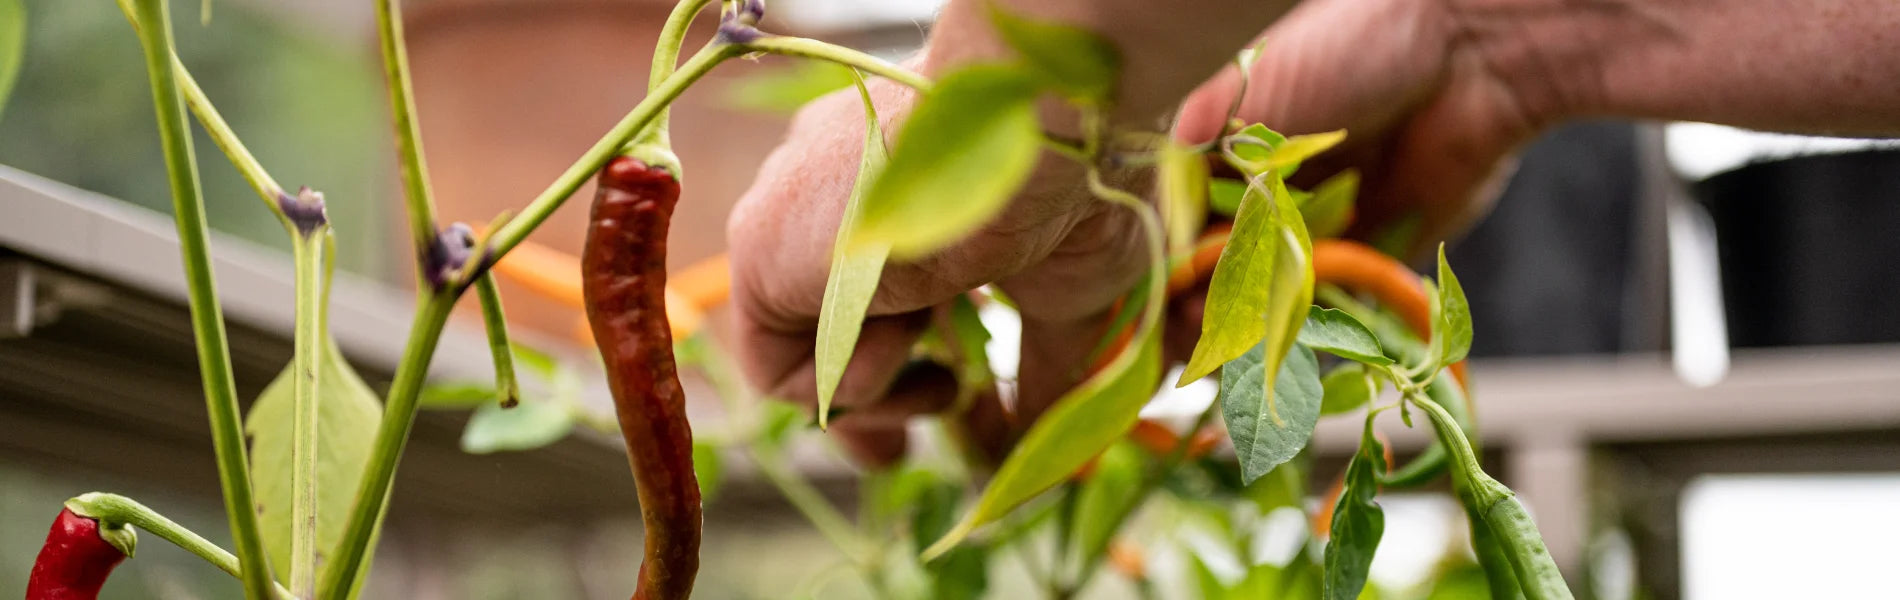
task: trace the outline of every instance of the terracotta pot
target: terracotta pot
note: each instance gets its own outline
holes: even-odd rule
[[[407,12],[407,34],[422,130],[442,219],[481,225],[503,210],[519,210],[644,96],[653,45],[672,3],[661,0],[570,0],[553,2],[516,0],[438,0],[418,3]],[[785,118],[729,109],[725,89],[731,82],[775,65],[735,60],[720,67],[674,103],[672,128],[675,146],[685,166],[687,183],[672,229],[669,262],[674,271],[723,250],[725,216],[785,128]],[[503,279],[502,288],[512,322],[564,338],[573,332],[580,314],[572,307],[535,295]],[[531,241],[577,255],[583,242],[591,182],[537,231]],[[705,43],[716,24],[708,12],[687,39],[687,53]],[[389,227],[402,236],[400,222]]]

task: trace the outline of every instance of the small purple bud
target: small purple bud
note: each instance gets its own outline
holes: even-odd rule
[[[750,26],[757,26],[763,17],[765,10],[764,0],[742,0],[736,16],[737,22]]]
[[[307,235],[316,229],[327,224],[327,216],[324,194],[305,186],[300,188],[298,193],[295,197],[280,192],[277,200],[281,210],[302,235]]]
[[[728,44],[741,45],[749,44],[766,35],[751,25],[729,20],[720,24],[717,35],[718,40]]]
[[[447,284],[467,263],[475,242],[474,234],[469,226],[459,221],[444,229],[439,230],[430,248],[426,274],[428,280],[433,286],[440,288]]]

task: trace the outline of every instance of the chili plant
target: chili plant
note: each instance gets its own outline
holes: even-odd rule
[[[136,528],[185,548],[239,579],[247,598],[352,598],[360,592],[408,436],[421,405],[477,406],[464,445],[479,451],[531,448],[559,438],[574,421],[624,435],[646,520],[647,545],[634,598],[677,599],[691,594],[698,564],[701,499],[715,492],[721,450],[742,451],[847,559],[847,566],[884,597],[968,598],[984,593],[992,556],[1014,551],[1054,598],[1074,596],[1105,564],[1141,586],[1154,584],[1128,525],[1142,506],[1171,503],[1223,524],[1216,544],[1241,545],[1248,535],[1220,506],[1302,507],[1314,426],[1321,416],[1366,413],[1359,449],[1312,521],[1318,550],[1221,578],[1202,557],[1191,561],[1202,597],[1361,597],[1386,524],[1378,496],[1446,477],[1469,518],[1474,552],[1491,597],[1569,598],[1569,592],[1522,504],[1478,465],[1464,361],[1473,335],[1466,298],[1442,251],[1430,281],[1366,245],[1335,239],[1351,219],[1358,176],[1346,171],[1304,191],[1286,183],[1304,161],[1342,141],[1345,131],[1286,137],[1261,125],[1234,123],[1212,143],[1184,146],[1166,132],[1118,130],[1107,122],[1120,82],[1118,49],[1085,30],[991,10],[991,24],[1016,51],[1016,60],[965,65],[933,81],[854,49],[761,31],[759,0],[721,1],[718,36],[680,61],[685,32],[712,0],[681,0],[660,33],[648,94],[535,198],[481,228],[437,222],[412,93],[398,0],[375,2],[416,274],[417,312],[390,390],[380,402],[338,352],[325,327],[334,236],[319,191],[283,189],[249,152],[176,57],[166,0],[118,0],[144,50],[186,270],[192,322],[235,555],[129,499],[98,493],[73,498],[59,515],[35,568],[28,598],[91,598],[113,566],[133,553]],[[831,404],[884,268],[941,250],[996,218],[1044,155],[1080,164],[1093,197],[1139,220],[1148,258],[1145,276],[1125,297],[1095,348],[1092,372],[1025,430],[992,471],[973,440],[953,434],[962,402],[940,420],[968,452],[912,461],[865,476],[862,515],[849,519],[789,465],[784,449],[794,431],[830,425]],[[861,167],[837,235],[816,338],[816,413],[762,400],[740,380],[716,340],[682,322],[688,307],[668,300],[664,239],[684,171],[670,148],[667,107],[695,82],[726,60],[778,53],[847,67],[865,104],[866,135]],[[296,300],[295,357],[241,421],[210,259],[187,112],[241,172],[292,240]],[[588,317],[615,397],[617,419],[589,415],[572,400],[579,372],[510,343],[490,270],[596,174],[601,182],[582,266]],[[1207,297],[1201,335],[1176,384],[1217,378],[1220,395],[1185,431],[1139,418],[1163,380],[1159,327],[1167,303],[1204,283]],[[994,386],[981,310],[1008,311],[1006,299],[995,293],[959,297],[914,356],[952,366],[967,399]],[[473,287],[482,307],[497,375],[493,385],[425,388],[429,364],[452,307]],[[696,370],[714,384],[735,418],[696,442],[684,415],[679,367]],[[1377,432],[1376,416],[1424,412],[1436,443],[1416,460],[1395,467]],[[919,103],[895,132],[883,132],[863,78],[882,77],[921,91]],[[1037,107],[1053,98],[1081,116],[1079,137],[1047,135]],[[1157,171],[1154,194],[1117,188],[1110,173],[1132,167]],[[550,392],[523,395],[516,365],[553,382]],[[1232,453],[1212,452],[1223,428]]]

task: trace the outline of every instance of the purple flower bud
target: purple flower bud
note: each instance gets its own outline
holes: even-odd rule
[[[457,222],[444,229],[439,230],[429,250],[426,276],[431,285],[437,288],[445,286],[467,263],[475,243],[475,237],[470,227],[463,223]]]
[[[305,186],[300,188],[298,194],[293,197],[280,191],[277,200],[280,208],[301,235],[308,235],[316,229],[328,224],[324,194]]]

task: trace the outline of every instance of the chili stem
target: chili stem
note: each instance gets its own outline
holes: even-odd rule
[[[376,0],[376,8],[380,48],[398,147],[398,154],[413,248],[419,264],[426,264],[426,256],[436,237],[435,211],[414,101],[399,0]],[[425,269],[417,269],[419,279],[426,279]]]
[[[822,60],[850,67],[892,80],[920,91],[927,91],[931,86],[931,82],[921,75],[890,62],[857,50],[812,39],[787,36],[766,35],[741,45],[747,52],[761,52]]]
[[[208,241],[208,229],[183,101],[172,65],[171,25],[165,0],[138,0],[135,6],[139,22],[149,24],[139,36],[152,89],[162,148],[164,153],[187,284],[190,313],[226,510],[243,564],[250,565],[243,580],[246,597],[252,600],[268,598],[272,582],[257,523],[239,409],[220,303],[218,299]]]
[[[325,292],[324,277],[321,267],[327,225],[320,225],[294,238],[295,304],[294,356],[293,361],[292,480],[290,588],[305,597],[313,593],[316,573],[317,489],[317,462],[320,385],[319,365],[324,353],[323,321],[319,312]]]
[[[479,299],[494,367],[497,393],[500,405],[504,408],[511,408],[518,403],[520,396],[518,381],[512,357],[512,348],[501,298],[492,272],[484,272],[474,283]]]
[[[237,557],[192,531],[149,508],[129,498],[113,494],[93,492],[70,499],[65,504],[67,508],[82,516],[98,520],[105,524],[128,524],[153,534],[199,557],[225,573],[242,579],[240,562]],[[273,584],[271,598],[282,600],[294,600],[295,596],[282,586]]]
[[[659,35],[649,78],[648,91],[656,89],[675,72],[686,33],[697,16],[713,0],[681,0],[670,14]],[[662,106],[650,126],[646,127],[638,138],[638,142],[670,147],[669,130],[670,108]]]
[[[417,299],[419,307],[387,398],[385,410],[367,465],[359,484],[347,526],[336,550],[330,554],[318,590],[318,598],[343,598],[354,588],[371,551],[371,543],[383,517],[396,469],[417,413],[419,392],[426,380],[427,369],[456,298],[455,285]]]

